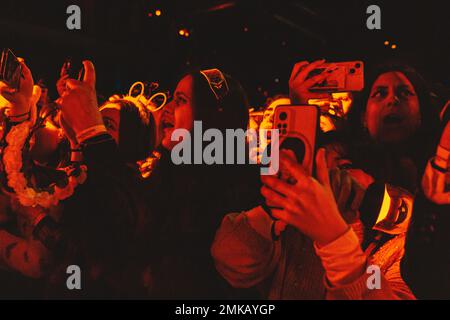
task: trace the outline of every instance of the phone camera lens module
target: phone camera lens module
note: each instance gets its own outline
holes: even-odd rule
[[[281,112],[279,116],[279,119],[283,121],[287,119],[287,115],[286,112]]]

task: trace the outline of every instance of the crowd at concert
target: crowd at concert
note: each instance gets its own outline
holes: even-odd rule
[[[210,66],[187,71],[169,93],[158,93],[158,87],[140,83],[128,92],[119,92],[101,103],[97,96],[95,62],[84,60],[81,77],[72,77],[66,63],[56,84],[58,98],[50,99],[44,86],[37,82],[24,57],[19,59],[21,67],[20,87],[14,88],[0,81],[1,128],[0,257],[0,297],[5,298],[72,299],[125,298],[156,299],[450,299],[450,132],[448,98],[430,89],[430,79],[424,79],[413,67],[401,61],[388,61],[378,65],[365,64],[364,90],[351,92],[319,92],[310,89],[333,74],[333,69],[311,76],[311,72],[331,61],[301,61],[292,66],[288,96],[272,97],[262,109],[251,108],[244,90],[236,78]],[[195,121],[201,121],[204,130],[273,129],[276,106],[284,105],[299,106],[312,104],[311,99],[321,99],[320,117],[313,158],[314,172],[308,171],[294,149],[280,147],[278,174],[261,176],[259,166],[251,164],[174,164],[170,153],[180,143],[171,137],[179,129],[193,131]],[[68,289],[69,267],[75,265],[81,270],[81,289]]]

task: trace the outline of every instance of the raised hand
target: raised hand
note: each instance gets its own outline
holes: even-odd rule
[[[11,88],[5,83],[0,81],[0,94],[8,101],[9,105],[8,116],[13,117],[22,115],[26,115],[31,109],[32,103],[33,89],[34,83],[31,71],[27,66],[22,58],[18,58],[20,64],[22,68],[22,75],[20,83],[20,86],[18,90]]]
[[[291,175],[291,180],[294,184],[282,180],[274,176],[262,176],[261,178],[264,185],[261,190],[261,194],[265,197],[268,206],[281,208],[279,209],[272,209],[273,216],[288,224],[293,226],[316,242],[320,246],[325,245],[335,240],[345,233],[349,227],[342,217],[338,209],[330,184],[330,180],[326,162],[324,149],[319,149],[316,157],[317,179],[309,175],[306,170],[283,150],[280,153],[280,167]]]
[[[96,80],[95,68],[91,61],[83,61],[84,71],[84,77],[82,81],[71,79],[66,79],[66,89],[61,98],[57,101],[61,107],[63,122],[72,129],[75,135],[77,135],[85,130],[96,126],[103,125],[103,121],[98,108],[95,86]]]
[[[324,59],[322,60],[318,60],[311,63],[304,61],[299,62],[294,65],[289,81],[289,93],[292,103],[299,104],[308,104],[308,99],[329,98],[329,95],[325,93],[319,93],[311,92],[310,89],[311,87],[327,78],[333,70],[329,68],[320,74],[307,79],[310,72],[317,68],[319,68],[324,65],[325,61]]]
[[[60,77],[57,81],[56,85],[57,91],[60,97],[65,93],[66,89],[67,89],[66,84],[67,79],[69,79],[68,68],[68,64],[70,64],[66,61],[61,68],[60,73]]]

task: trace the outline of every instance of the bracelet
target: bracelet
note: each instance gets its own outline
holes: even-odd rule
[[[440,172],[445,174],[447,173],[447,169],[445,168],[443,168],[435,163],[435,159],[434,156],[431,160],[430,158],[430,163],[432,168]]]
[[[107,133],[103,133],[105,134],[98,135],[89,139],[86,139],[83,143],[82,141],[81,146],[83,149],[89,146],[97,145],[98,144],[102,144],[109,141],[114,141],[114,139]]]
[[[27,115],[30,115],[31,114],[31,110],[27,112],[22,114],[16,115],[8,115],[9,118],[20,117]]]
[[[81,142],[88,139],[100,134],[100,133],[104,133],[107,132],[106,128],[104,124],[100,124],[102,125],[96,125],[81,131],[81,132],[76,135],[76,138],[78,142]]]
[[[11,120],[9,121],[15,123],[18,122],[23,122],[29,120],[31,117],[31,110],[27,112],[19,115],[14,115],[8,116],[6,117]],[[20,118],[25,116],[27,116],[27,118],[21,121],[13,121],[12,117],[13,118]]]

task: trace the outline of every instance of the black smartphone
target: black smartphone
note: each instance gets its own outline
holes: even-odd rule
[[[20,86],[20,81],[22,73],[22,67],[20,63],[17,58],[11,50],[7,48],[2,51],[0,63],[0,80],[6,83],[10,87],[18,90]]]

